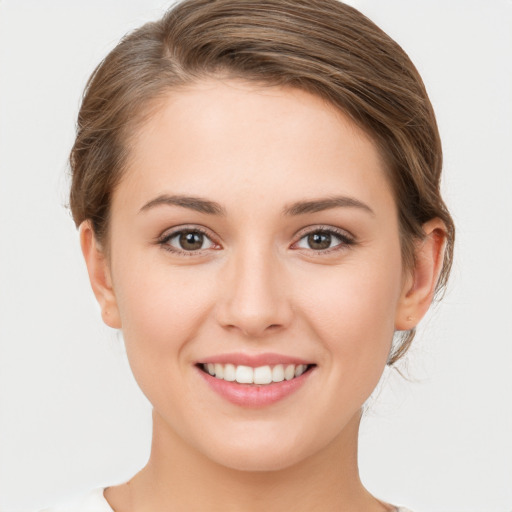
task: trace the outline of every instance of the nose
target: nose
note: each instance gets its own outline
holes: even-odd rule
[[[278,257],[271,252],[260,247],[246,247],[233,257],[226,263],[229,267],[222,276],[221,297],[217,305],[217,320],[226,329],[237,331],[247,338],[261,338],[271,332],[275,332],[285,328],[290,324],[292,317],[292,307],[288,296],[289,288],[286,284],[286,277],[283,266]]]

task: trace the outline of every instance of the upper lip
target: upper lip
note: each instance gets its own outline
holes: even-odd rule
[[[220,364],[232,364],[236,366],[242,365],[251,367],[270,366],[281,364],[293,364],[298,365],[302,364],[307,365],[313,364],[312,362],[298,357],[273,353],[250,354],[238,353],[226,353],[224,354],[219,354],[206,357],[197,362],[197,364],[217,363]]]

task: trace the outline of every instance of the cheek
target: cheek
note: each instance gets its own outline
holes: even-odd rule
[[[186,397],[191,396],[190,384],[187,378],[190,374],[191,351],[210,308],[212,290],[206,288],[211,280],[205,279],[198,267],[191,274],[190,269],[170,269],[167,265],[157,262],[141,264],[132,260],[126,262],[124,269],[129,269],[131,277],[127,279],[127,274],[121,275],[122,268],[119,274],[120,285],[116,291],[122,323],[122,330],[129,362],[134,376],[140,388],[156,410],[162,411],[171,424],[178,430],[181,424],[172,418],[183,418],[184,411],[188,411]],[[186,430],[181,434],[186,438]]]
[[[304,309],[317,338],[322,341],[326,349],[327,363],[337,369],[336,375],[342,375],[353,383],[372,386],[377,382],[387,361],[393,337],[395,312],[401,292],[401,264],[399,248],[382,253],[380,258],[372,258],[349,262],[321,275],[317,274],[314,283],[311,279],[309,289],[316,291],[305,296]]]
[[[211,301],[211,279],[206,278],[204,269],[196,268],[170,268],[161,257],[151,261],[139,261],[135,258],[126,258],[119,262],[116,295],[121,318],[123,335],[133,370],[137,378],[141,374],[165,366],[164,370],[170,370],[168,366],[181,364],[186,358],[186,352],[189,348],[189,341],[194,339],[209,310]]]

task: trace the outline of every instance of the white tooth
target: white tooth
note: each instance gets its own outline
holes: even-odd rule
[[[215,376],[218,378],[223,379],[224,377],[224,369],[222,364],[215,363],[217,364],[214,365],[215,371]]]
[[[295,365],[287,365],[284,371],[284,377],[286,380],[290,380],[294,378],[295,372]]]
[[[236,375],[235,366],[231,364],[227,364],[224,366],[223,373],[223,379],[227,381],[235,381]]]
[[[207,370],[210,375],[215,375],[215,365],[211,363],[207,363]]]
[[[271,366],[261,366],[263,367],[258,367],[254,369],[254,383],[257,384],[268,384],[272,382],[272,371],[270,367]]]
[[[284,369],[283,365],[279,364],[281,365],[276,365],[272,370],[272,381],[275,382],[280,382],[284,380],[285,376]]]
[[[306,365],[298,365],[296,369],[295,370],[295,377],[298,377],[303,374],[306,369]]]
[[[253,368],[246,366],[241,365],[236,367],[236,376],[235,378],[236,382],[240,383],[249,384],[253,383],[253,381],[254,373]]]

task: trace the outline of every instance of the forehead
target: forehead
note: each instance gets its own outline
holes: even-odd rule
[[[391,194],[380,154],[369,136],[344,114],[321,98],[301,90],[282,87],[265,87],[234,80],[215,80],[211,79],[167,94],[154,105],[145,123],[138,128],[131,141],[129,160],[121,185],[114,195],[114,200],[128,190],[133,200],[142,204],[157,193],[174,193],[209,196],[214,193],[219,201],[229,201],[234,193],[240,196],[278,194],[280,198],[294,200],[296,195],[324,196],[339,193],[356,193],[368,202],[380,198],[389,201]]]

